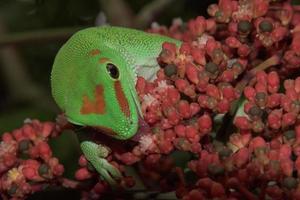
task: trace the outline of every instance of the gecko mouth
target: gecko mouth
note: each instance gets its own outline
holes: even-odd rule
[[[149,126],[145,121],[144,119],[139,117],[138,122],[138,129],[136,133],[132,138],[133,141],[138,141],[136,142],[140,141],[140,138],[151,133],[151,130]]]
[[[137,141],[138,142],[142,136],[144,136],[150,133],[151,130],[149,126],[144,119],[143,116],[142,112],[140,108],[140,101],[139,103],[136,97],[135,99],[135,93],[134,95],[132,90],[131,93],[131,95],[134,101],[134,106],[135,104],[136,111],[138,115],[138,125],[137,123],[138,128],[136,133],[132,138],[133,141]]]

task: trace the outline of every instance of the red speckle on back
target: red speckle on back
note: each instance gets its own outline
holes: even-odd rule
[[[124,113],[126,117],[129,117],[130,115],[130,111],[128,102],[122,88],[121,83],[120,81],[115,81],[114,86],[116,92],[116,96],[120,107],[122,112]]]
[[[100,64],[107,62],[111,61],[110,60],[110,59],[103,57],[104,58],[100,58],[99,61]]]
[[[83,114],[104,114],[105,112],[105,103],[103,93],[104,90],[102,85],[97,85],[95,89],[95,99],[94,101],[90,100],[88,96],[86,95],[83,96],[83,103],[80,111],[82,115]]]
[[[90,51],[89,54],[90,56],[94,56],[100,54],[101,53],[99,49],[94,49]]]

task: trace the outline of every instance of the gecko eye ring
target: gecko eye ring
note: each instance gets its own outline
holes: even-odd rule
[[[117,67],[113,64],[112,63],[108,63],[106,66],[106,68],[110,76],[114,79],[118,79],[119,77],[119,71],[118,67]]]

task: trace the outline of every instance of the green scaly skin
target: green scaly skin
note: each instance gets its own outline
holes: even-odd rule
[[[158,68],[156,60],[162,48],[162,43],[167,42],[172,42],[179,46],[181,42],[167,37],[126,28],[104,26],[106,27],[95,27],[82,30],[73,35],[63,46],[59,51],[55,59],[52,71],[51,78],[52,93],[56,102],[64,112],[68,120],[72,123],[78,125],[98,128],[99,129],[115,138],[125,140],[131,138],[137,132],[139,117],[142,117],[139,103],[135,89],[136,77],[142,76],[149,80],[154,75]],[[92,164],[103,178],[111,184],[115,184],[115,179],[121,178],[121,173],[114,167],[105,160],[107,153],[104,146],[95,143],[91,141],[82,141],[81,148],[85,156]],[[113,65],[113,71],[106,68]],[[117,70],[119,76],[113,76]]]

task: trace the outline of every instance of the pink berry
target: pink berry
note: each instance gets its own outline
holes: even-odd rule
[[[278,110],[273,110],[268,116],[268,123],[269,127],[273,128],[274,129],[279,129],[281,126],[281,120],[282,112]]]
[[[293,125],[296,121],[296,117],[297,117],[295,113],[291,112],[283,114],[282,119],[282,126],[285,127]]]
[[[37,173],[36,169],[35,169],[31,167],[26,167],[22,169],[22,172],[25,177],[29,180],[33,180],[38,176]]]
[[[234,121],[235,126],[236,126],[241,129],[244,130],[249,130],[251,127],[251,125],[249,121],[246,117],[242,116],[237,116]]]
[[[199,131],[203,134],[207,134],[211,131],[212,127],[212,121],[211,117],[207,114],[206,114],[202,115],[202,116],[198,118]]]
[[[220,92],[218,88],[217,86],[216,88],[216,86],[212,84],[208,84],[206,89],[206,93],[207,95],[216,99],[219,99],[220,97]]]
[[[80,168],[80,169],[76,171],[75,176],[76,179],[82,181],[80,180],[85,180],[90,178],[91,176],[91,174],[85,166],[84,168]]]
[[[244,94],[246,98],[250,101],[254,101],[254,100],[256,93],[255,89],[249,86],[246,86],[244,90]]]
[[[180,124],[178,126],[177,124],[174,128],[174,130],[178,137],[185,137],[185,135],[186,131],[185,133],[186,127],[184,125]]]
[[[268,91],[271,93],[275,93],[277,92],[279,88],[279,84],[280,82],[279,77],[277,73],[277,72],[272,71],[272,73],[271,71],[268,75],[267,82],[268,80]]]
[[[187,77],[192,83],[197,84],[199,82],[198,75],[198,71],[195,65],[189,64],[186,67],[186,73]]]
[[[190,105],[189,105],[188,101],[182,100],[180,100],[178,104],[178,111],[180,115],[184,118],[189,118],[191,115]]]

